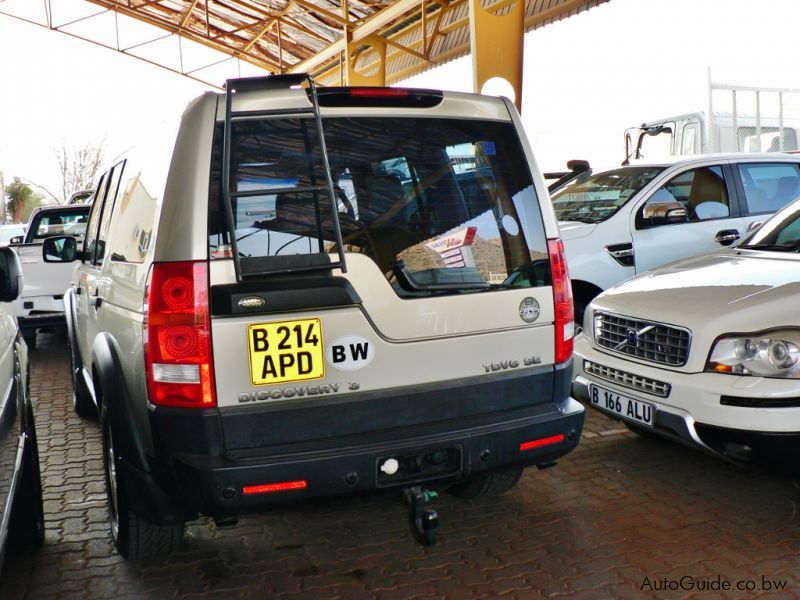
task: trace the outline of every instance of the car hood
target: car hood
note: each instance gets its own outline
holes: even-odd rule
[[[693,333],[689,360],[684,370],[697,371],[702,370],[714,340],[722,334],[737,332],[752,332],[779,327],[800,325],[797,308],[800,297],[800,255],[789,253],[731,250],[720,253],[707,254],[673,263],[636,277],[608,290],[596,298],[592,305],[593,309],[685,327]]]
[[[586,223],[574,221],[559,221],[558,224],[562,240],[569,240],[576,239],[588,236],[597,228],[597,224],[591,223]]]

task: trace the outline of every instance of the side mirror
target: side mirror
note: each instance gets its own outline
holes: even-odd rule
[[[15,251],[8,247],[0,247],[0,302],[11,302],[17,299],[22,291],[23,287],[23,274],[20,261]]]
[[[645,225],[652,226],[680,223],[685,223],[688,219],[686,208],[679,202],[675,201],[666,201],[664,202],[654,202],[645,204],[642,210],[642,219]]]
[[[81,259],[81,254],[77,249],[77,239],[71,236],[58,236],[44,239],[42,252],[44,262],[51,263],[69,263]]]
[[[15,245],[22,244],[24,239],[24,236],[14,236],[9,240],[9,244],[13,244]]]
[[[764,221],[753,221],[748,225],[746,229],[746,233],[751,233],[757,231],[764,223]]]

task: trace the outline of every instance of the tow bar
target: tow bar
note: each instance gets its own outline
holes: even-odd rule
[[[423,546],[432,546],[437,542],[438,530],[438,515],[435,509],[424,506],[438,495],[435,491],[425,490],[418,486],[403,489],[403,496],[409,506],[408,512],[409,526],[416,541]]]

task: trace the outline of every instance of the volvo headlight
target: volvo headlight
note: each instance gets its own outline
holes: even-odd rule
[[[744,375],[780,378],[800,378],[800,330],[774,330],[745,336],[725,336],[718,339],[713,348],[706,366],[706,371]]]

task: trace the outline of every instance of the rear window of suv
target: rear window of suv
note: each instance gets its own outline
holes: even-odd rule
[[[365,254],[375,262],[401,297],[435,293],[549,285],[549,263],[543,223],[526,158],[513,125],[503,122],[433,118],[326,118],[323,123],[345,251]],[[281,118],[233,121],[231,136],[231,192],[263,190],[265,194],[232,199],[236,239],[241,258],[285,255],[337,252],[328,193],[286,192],[287,188],[325,185],[313,119]],[[212,259],[231,256],[221,190],[223,125],[217,124],[212,161],[209,212],[209,252]]]

